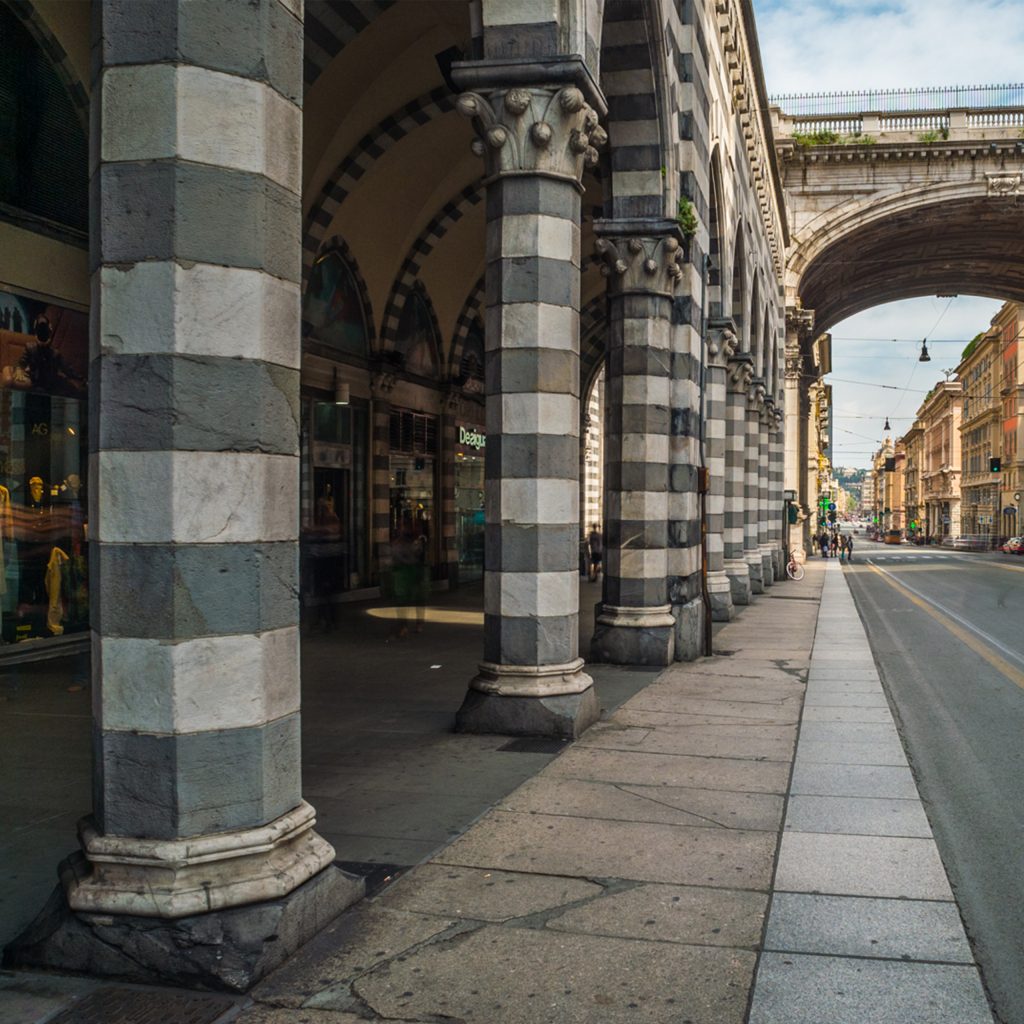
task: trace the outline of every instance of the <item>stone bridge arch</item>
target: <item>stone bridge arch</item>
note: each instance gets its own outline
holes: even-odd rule
[[[787,200],[794,228],[786,275],[787,304],[815,310],[815,331],[821,333],[853,314],[881,303],[941,293],[965,293],[1019,301],[1024,299],[1024,263],[1020,258],[1020,240],[1024,235],[1024,160],[1019,143],[1009,141],[964,147],[832,146],[783,151]]]

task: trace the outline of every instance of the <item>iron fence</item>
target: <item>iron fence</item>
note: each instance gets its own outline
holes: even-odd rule
[[[815,116],[844,116],[866,112],[879,113],[915,112],[935,110],[1024,107],[1024,83],[999,85],[895,89],[807,94],[783,94],[770,97],[769,102],[779,107],[790,117]]]

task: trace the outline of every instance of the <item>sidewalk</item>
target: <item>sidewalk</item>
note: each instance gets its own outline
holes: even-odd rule
[[[838,562],[810,561],[804,581],[775,586],[716,635],[716,657],[667,669],[434,856],[346,914],[243,1000],[209,1006],[205,1020],[243,1024],[355,1024],[366,1019],[480,1021],[489,1024],[617,1024],[621,1022],[736,1024],[992,1023],[978,975],[885,700],[865,636]]]

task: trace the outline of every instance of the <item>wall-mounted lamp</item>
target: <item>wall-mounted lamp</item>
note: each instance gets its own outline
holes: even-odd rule
[[[337,369],[335,367],[334,372],[334,404],[341,406],[347,406],[350,402],[350,387],[347,382],[343,382],[338,379]]]

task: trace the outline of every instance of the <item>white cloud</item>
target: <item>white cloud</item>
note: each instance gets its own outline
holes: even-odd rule
[[[887,3],[797,0],[754,0],[768,92],[772,94],[948,85],[992,84],[1019,81],[1024,77],[1021,56],[1024,51],[1024,0],[918,0],[895,0]]]

